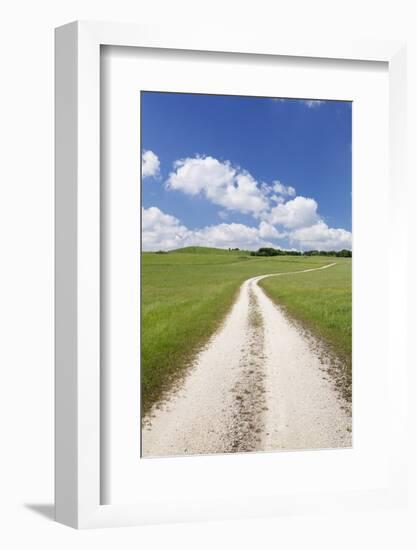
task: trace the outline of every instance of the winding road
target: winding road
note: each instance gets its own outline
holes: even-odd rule
[[[285,276],[331,268],[335,263],[318,268],[288,273],[271,274],[250,278],[241,285],[238,297],[221,327],[198,356],[181,384],[166,401],[154,407],[144,420],[142,432],[142,456],[147,457],[239,452],[351,447],[351,419],[350,406],[337,391],[332,376],[328,373],[331,366],[321,344],[288,318],[279,306],[270,300],[257,283],[265,277]]]

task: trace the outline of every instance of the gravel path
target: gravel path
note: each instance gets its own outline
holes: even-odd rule
[[[242,284],[238,297],[222,326],[196,358],[195,363],[181,384],[166,401],[154,407],[144,420],[142,432],[142,455],[146,457],[237,452],[351,447],[351,419],[350,406],[335,389],[334,382],[328,372],[331,365],[319,342],[286,317],[281,308],[272,302],[258,285],[258,281],[268,276],[285,276],[317,270],[310,269],[297,272],[265,275],[249,279]],[[317,269],[327,269],[336,264],[330,264]]]

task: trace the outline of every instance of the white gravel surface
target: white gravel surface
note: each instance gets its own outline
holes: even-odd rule
[[[237,299],[222,326],[196,358],[195,362],[180,385],[167,400],[154,406],[149,415],[144,419],[142,433],[142,455],[146,457],[237,452],[350,447],[351,443],[351,419],[350,406],[336,390],[332,379],[328,372],[329,360],[323,353],[319,342],[286,317],[281,308],[272,302],[257,284],[260,279],[271,276],[290,276],[313,269],[298,272],[266,275],[249,279],[242,284]],[[318,269],[330,268],[333,263]]]

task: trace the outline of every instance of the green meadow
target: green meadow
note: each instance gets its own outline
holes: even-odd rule
[[[351,337],[351,261],[347,259],[317,256],[307,257],[299,256],[254,257],[245,252],[192,247],[168,253],[141,253],[141,277],[142,319],[141,342],[141,380],[142,412],[146,413],[182,375],[198,351],[218,327],[232,305],[240,285],[247,278],[268,273],[283,273],[318,267],[335,262],[336,266],[323,271],[266,279],[260,283],[270,297],[285,308],[289,314],[300,321],[328,343],[346,364],[350,365]]]

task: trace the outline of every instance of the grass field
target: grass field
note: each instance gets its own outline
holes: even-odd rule
[[[269,295],[287,307],[289,312],[301,320],[311,325],[312,329],[327,339],[341,353],[347,358],[350,344],[350,277],[350,261],[324,257],[304,257],[284,256],[269,258],[252,257],[241,251],[219,251],[215,249],[204,250],[195,248],[163,254],[151,253],[142,253],[142,289],[142,322],[141,345],[142,371],[141,378],[142,410],[144,414],[182,374],[201,345],[205,343],[217,328],[231,306],[240,284],[247,278],[261,274],[294,271],[320,266],[336,261],[341,264],[333,268],[315,273],[295,276],[303,278],[292,287],[288,285],[294,277],[274,279],[276,286],[263,283]],[[286,292],[280,293],[279,289],[285,278]],[[315,300],[308,295],[313,293]]]
[[[171,254],[188,254],[211,255],[222,256],[226,255],[235,257],[244,255],[247,256],[249,255],[248,251],[234,250],[223,249],[206,247],[192,246],[182,248],[171,251]]]

